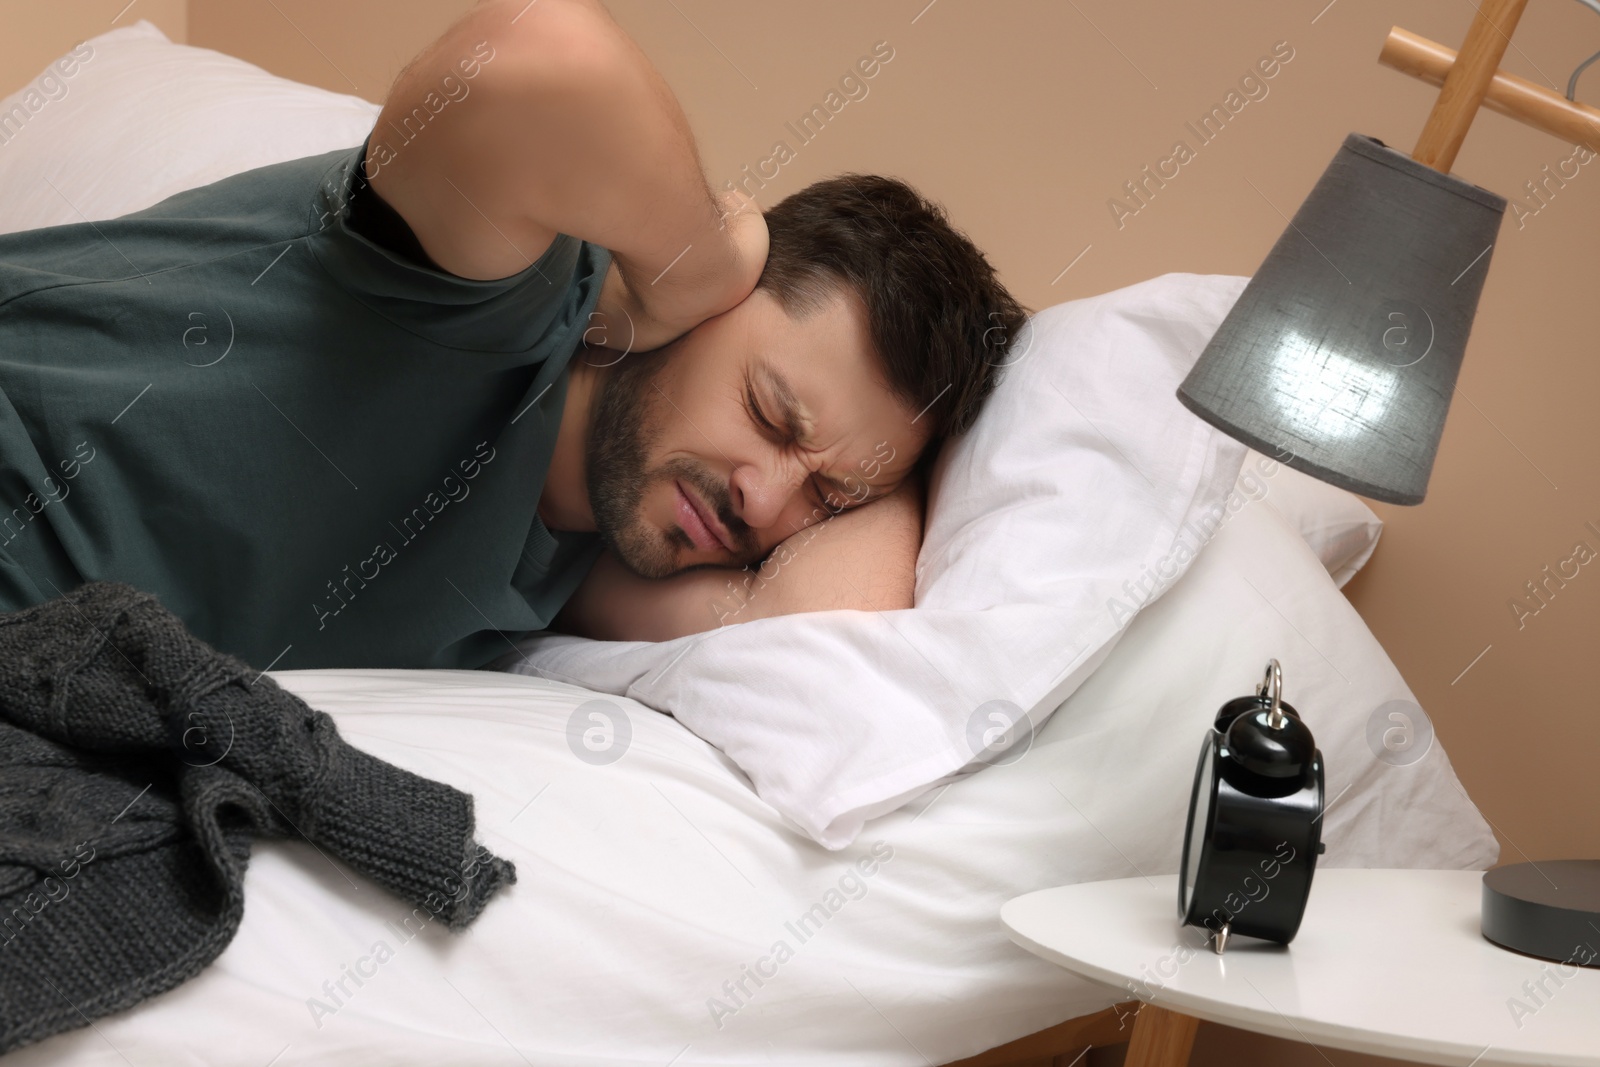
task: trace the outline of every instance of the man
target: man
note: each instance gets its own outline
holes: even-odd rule
[[[509,635],[554,625],[596,637],[657,640],[790,610],[910,607],[926,471],[938,441],[969,426],[1024,315],[975,248],[902,182],[852,174],[816,184],[762,214],[734,193],[720,201],[708,191],[685,118],[659,74],[596,0],[484,0],[402,71],[365,145],[238,175],[117,220],[0,236],[0,500],[24,500],[0,530],[0,608],[23,606],[95,578],[116,578],[155,592],[201,637],[264,668],[339,666],[478,667],[510,649]],[[447,111],[433,104],[464,76],[473,82]]]

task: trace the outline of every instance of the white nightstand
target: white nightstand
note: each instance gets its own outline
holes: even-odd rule
[[[1481,871],[1318,869],[1301,926],[1289,947],[1243,937],[1229,941],[1224,955],[1214,954],[1203,930],[1178,924],[1175,875],[1079,884],[1029,893],[1003,905],[1001,920],[1017,944],[1084,977],[1105,983],[1143,1002],[1127,1064],[1186,1064],[1197,1021],[1202,1019],[1298,1041],[1434,1064],[1600,1067],[1600,970],[1548,962],[1502,949],[1481,937],[1480,924]],[[1587,943],[1600,950],[1600,929]]]

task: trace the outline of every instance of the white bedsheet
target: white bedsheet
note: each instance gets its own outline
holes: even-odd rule
[[[1184,811],[1201,735],[1222,700],[1249,692],[1269,655],[1283,662],[1286,694],[1314,731],[1328,765],[1327,866],[1487,867],[1497,859],[1495,841],[1437,747],[1406,767],[1377,760],[1364,737],[1373,710],[1411,693],[1312,552],[1270,509],[1252,503],[1226,522],[1180,583],[1138,617],[1111,656],[1052,718],[1019,761],[983,770],[869,824],[854,846],[833,853],[789,830],[725,758],[669,718],[620,697],[633,733],[626,755],[608,766],[582,762],[569,746],[567,720],[589,691],[535,678],[473,671],[300,671],[273,677],[332,715],[354,745],[475,794],[481,840],[517,864],[519,878],[460,936],[429,926],[409,941],[396,934],[407,907],[303,843],[261,843],[248,871],[243,927],[220,959],[197,978],[136,1008],[13,1054],[6,1066],[151,1064],[602,1065],[792,1064],[861,1067],[947,1062],[1129,997],[1070,975],[1012,945],[997,921],[1005,899],[1054,884],[1176,871]],[[371,975],[336,1003],[323,987],[356,965]],[[817,903],[839,905],[802,940],[796,922]],[[847,878],[876,845],[881,857],[868,878]],[[769,974],[758,987],[744,969],[758,965]],[[311,999],[337,1010],[319,1019]],[[750,996],[729,996],[742,976]]]

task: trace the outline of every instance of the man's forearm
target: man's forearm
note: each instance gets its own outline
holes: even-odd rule
[[[604,640],[663,641],[736,623],[800,612],[835,609],[888,610],[913,607],[916,563],[923,532],[923,490],[919,479],[910,479],[885,497],[806,526],[775,547],[763,563],[746,568],[704,567],[660,579],[639,579],[606,551],[555,622],[554,629]]]

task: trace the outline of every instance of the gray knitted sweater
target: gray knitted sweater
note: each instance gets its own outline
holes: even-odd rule
[[[364,754],[341,739],[330,716],[311,708],[262,673],[202,642],[153,596],[119,582],[93,582],[46,602],[0,616],[0,1053],[134,1005],[191,977],[221,953],[242,921],[244,876],[253,836],[304,838],[457,929],[471,923],[497,888],[516,880],[513,865],[475,845],[472,796]]]

